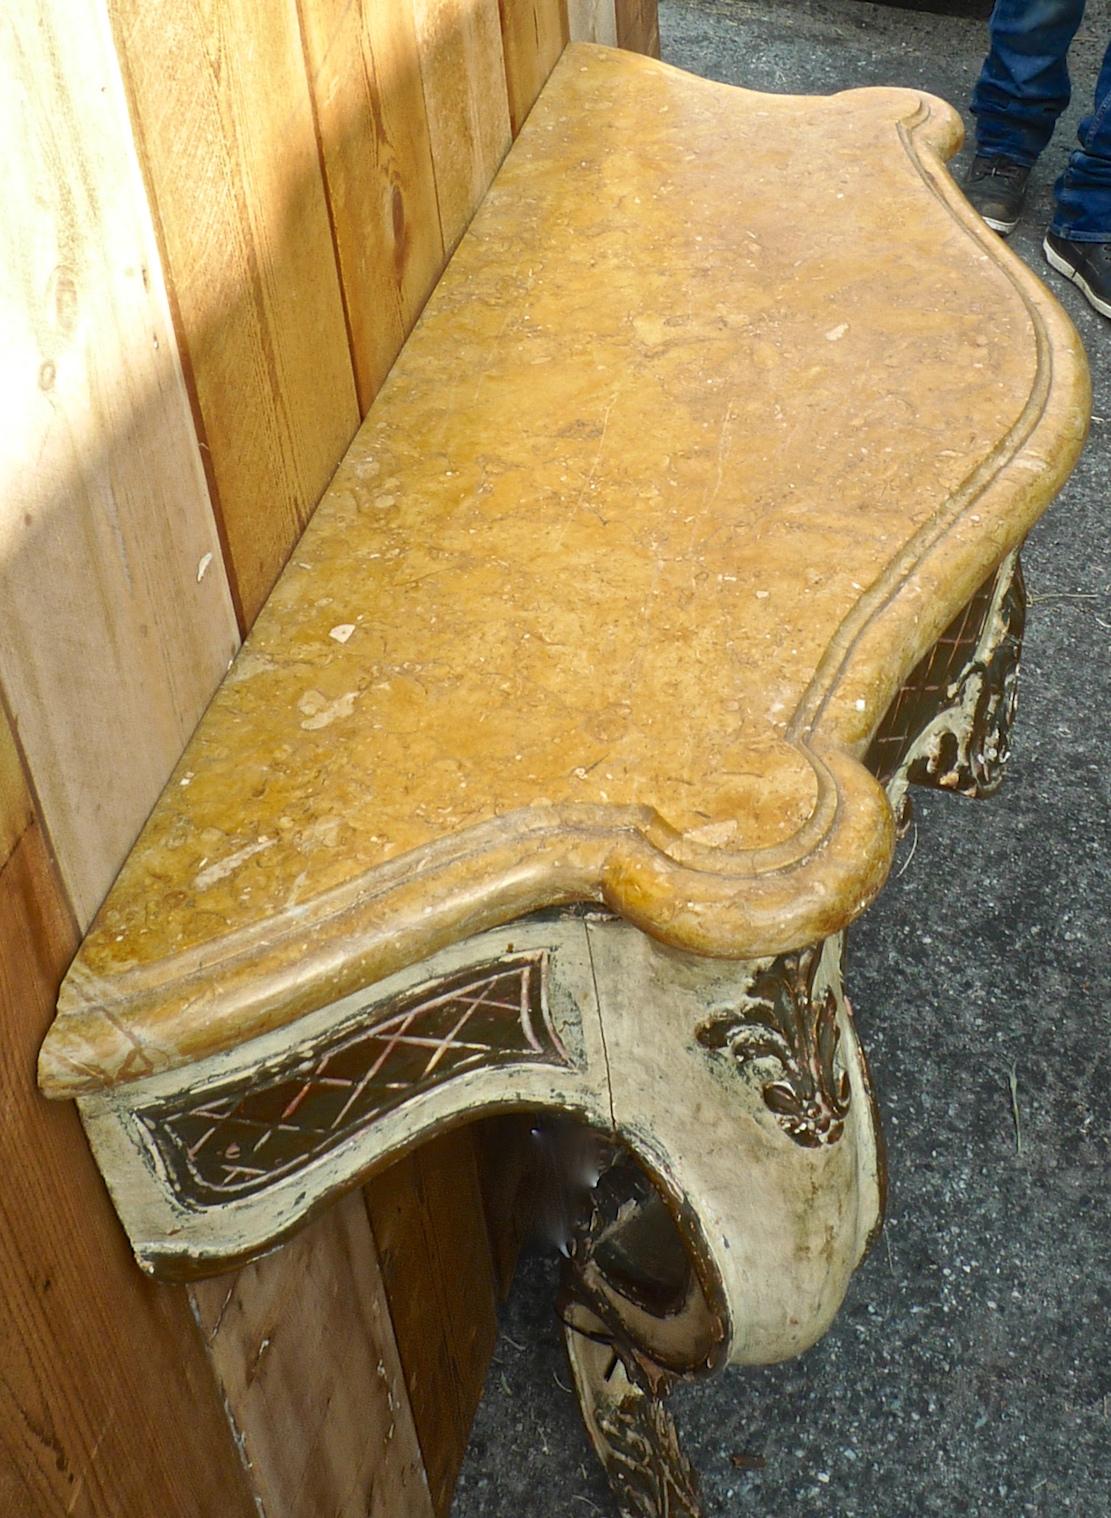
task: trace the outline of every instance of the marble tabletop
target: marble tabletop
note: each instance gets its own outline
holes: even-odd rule
[[[893,849],[891,809],[859,759],[906,673],[1051,500],[1082,446],[1088,412],[1087,371],[1077,337],[1050,294],[972,214],[942,166],[960,140],[960,120],[946,104],[915,92],[876,88],[819,99],[760,95],[704,81],[631,53],[572,45],[561,60],[94,923],[67,979],[39,1067],[46,1093],[66,1097],[171,1068],[274,1028],[467,936],[549,904],[600,900],[662,941],[702,954],[752,958],[818,941],[855,918],[882,885]]]

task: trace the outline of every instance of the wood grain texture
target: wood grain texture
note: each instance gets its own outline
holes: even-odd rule
[[[613,46],[617,46],[617,26],[615,10],[615,0],[568,0],[569,30],[571,40],[593,42]]]
[[[0,705],[0,869],[5,865],[23,835],[34,820],[33,803],[26,784],[18,748],[6,714]]]
[[[412,8],[406,0],[385,6],[377,0],[299,0],[307,63],[346,311],[361,414],[365,413],[438,278],[444,262],[435,179]]]
[[[494,1345],[496,1330],[492,1265],[483,1223],[483,1203],[470,1130],[462,1129],[439,1137],[389,1168],[366,1187],[364,1193],[393,1316],[394,1328],[435,1512],[445,1518]],[[414,1273],[419,1268],[422,1290],[413,1290]]]
[[[486,1118],[475,1124],[473,1130],[481,1187],[497,1290],[502,1300],[509,1295],[521,1248],[535,1221],[538,1175],[536,1139],[532,1135],[534,1117],[515,1113]]]
[[[499,0],[499,6],[511,128],[516,136],[569,38],[566,0]]]
[[[220,1276],[191,1288],[197,1316],[267,1518],[431,1518],[432,1508],[362,1194],[355,1192],[276,1253],[230,1276]]]
[[[615,11],[617,42],[620,47],[654,57],[660,58],[660,39],[658,15],[658,0],[616,0]]]
[[[158,263],[156,246],[108,25],[97,6],[60,8],[37,0],[18,0],[0,14],[0,131],[8,149],[4,215],[0,222],[0,382],[6,406],[0,449],[0,677],[32,773],[50,838],[80,922],[89,921],[236,646],[237,634]]]
[[[88,1150],[73,1104],[49,1104],[35,1091],[34,1064],[39,1041],[52,1013],[55,990],[77,938],[37,823],[29,825],[0,871],[0,1150],[5,1159],[0,1211],[0,1512],[13,1518],[151,1518],[253,1518],[254,1510],[183,1291],[150,1283],[136,1268]]]
[[[506,80],[497,0],[412,0],[436,179],[440,224],[445,250],[453,250],[470,221],[509,146],[511,138]]]
[[[326,485],[358,421],[358,409],[299,27],[294,5],[263,0],[175,0],[155,7],[138,0],[110,0],[138,137],[228,553],[230,575],[243,626],[250,625]]]

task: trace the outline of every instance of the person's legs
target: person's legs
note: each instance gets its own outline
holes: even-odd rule
[[[976,120],[976,155],[1031,166],[1050,139],[1058,117],[1070,101],[1067,52],[1083,17],[1085,0],[997,0],[989,23],[990,47],[972,96],[971,108]]]
[[[1111,240],[1111,44],[1108,45],[1097,82],[1093,110],[1081,121],[1078,133],[1079,148],[1072,153],[1067,168],[1055,184],[1056,210],[1049,229],[1056,235],[1074,241],[1102,242]]]
[[[1093,110],[1079,125],[1079,148],[1072,153],[1067,168],[1055,185],[1056,210],[1042,248],[1049,264],[1077,285],[1092,306],[1103,315],[1111,318],[1111,48],[1109,44],[1098,79]]]

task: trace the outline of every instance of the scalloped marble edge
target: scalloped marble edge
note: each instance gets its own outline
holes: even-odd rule
[[[958,114],[937,98],[901,89],[868,89],[815,98],[830,101],[880,95],[915,102],[910,114],[894,123],[899,140],[931,192],[1009,279],[1031,318],[1037,352],[1034,383],[1022,414],[991,455],[914,535],[840,625],[788,726],[787,737],[815,770],[818,800],[809,820],[792,838],[768,849],[739,854],[685,842],[649,808],[568,807],[517,811],[399,858],[300,907],[195,950],[104,979],[75,964],[62,989],[58,1014],[39,1055],[39,1083],[48,1097],[67,1098],[177,1067],[278,1027],[467,937],[536,910],[578,900],[602,902],[651,935],[675,947],[707,956],[757,959],[826,938],[854,920],[878,894],[890,867],[895,829],[884,791],[858,760],[903,678],[1007,553],[1017,546],[1068,477],[1086,438],[1090,407],[1088,368],[1080,340],[1057,300],[972,210],[943,166],[964,135]],[[623,68],[671,69],[655,61],[624,53]],[[705,80],[705,88],[758,96]]]

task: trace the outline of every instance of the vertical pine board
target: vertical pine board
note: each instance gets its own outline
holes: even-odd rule
[[[358,409],[295,0],[109,0],[183,348],[195,398],[229,561],[229,574],[244,627],[251,624],[357,427]]]
[[[496,1329],[492,1265],[483,1222],[483,1204],[470,1131],[462,1130],[442,1136],[390,1167],[365,1188],[365,1197],[392,1312],[394,1329],[436,1515],[445,1518],[494,1345]]]
[[[37,1094],[34,1077],[37,1048],[51,1018],[58,983],[76,944],[77,930],[65,905],[39,826],[32,820],[0,867],[0,1153],[4,1158],[0,1214],[0,1514],[46,1518],[253,1518],[254,1509],[184,1292],[152,1284],[134,1266],[71,1104],[49,1104]],[[28,815],[29,797],[17,797],[10,772],[2,794],[9,838],[11,817]]]
[[[497,0],[412,0],[434,165],[441,231],[446,251],[452,251],[466,229],[511,141],[506,80]]]
[[[365,413],[434,286],[444,262],[431,149],[412,9],[407,0],[384,5],[378,0],[299,0],[307,63],[347,317],[361,414]]]
[[[534,1208],[538,1179],[535,1142],[532,1138],[533,1117],[525,1114],[510,1114],[485,1118],[473,1127],[483,1200],[498,1293],[504,1299],[509,1293],[521,1248],[535,1222]]]
[[[432,1509],[362,1194],[354,1193],[272,1255],[232,1275],[201,1283],[191,1288],[198,1319],[267,1518],[431,1518]]]
[[[615,0],[617,43],[622,48],[660,58],[660,41],[657,0]]]
[[[237,638],[218,542],[176,350],[152,227],[108,25],[98,5],[62,7],[56,0],[15,0],[0,11],[0,137],[6,145],[5,205],[0,224],[0,386],[6,399],[0,432],[0,673],[68,892],[81,922],[89,920],[234,650]]]
[[[617,26],[615,10],[615,0],[568,0],[569,26],[571,40],[593,42],[613,46],[617,46]]]
[[[34,820],[33,805],[24,780],[19,753],[5,714],[0,707],[0,870],[6,864],[17,844]]]
[[[565,0],[499,0],[499,4],[511,128],[516,136],[568,40],[568,20]]]

